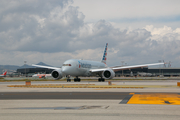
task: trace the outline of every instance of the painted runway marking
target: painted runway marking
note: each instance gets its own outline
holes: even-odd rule
[[[131,98],[133,95],[129,94],[131,95],[127,95],[119,104],[127,104],[127,103]]]
[[[179,94],[163,93],[149,93],[133,94],[131,93],[132,96],[127,103],[128,104],[156,104],[171,105],[180,105],[180,96]]]
[[[96,90],[100,90],[111,89],[109,88],[101,88],[97,89],[93,89]]]

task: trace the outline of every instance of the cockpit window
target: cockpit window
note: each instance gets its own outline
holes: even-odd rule
[[[71,64],[63,64],[63,66],[71,66]]]

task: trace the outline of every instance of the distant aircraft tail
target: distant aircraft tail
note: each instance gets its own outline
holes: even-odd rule
[[[107,49],[108,43],[106,43],[106,45],[103,56],[102,61],[105,65],[106,64],[107,56]]]
[[[6,71],[1,75],[4,75],[4,77],[7,73],[7,71]]]

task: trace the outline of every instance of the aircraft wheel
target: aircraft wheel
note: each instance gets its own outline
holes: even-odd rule
[[[106,80],[103,78],[99,78],[98,81],[100,82],[104,82]]]
[[[77,79],[75,77],[74,82],[77,82]]]
[[[82,80],[79,78],[74,78],[74,82],[80,82]]]

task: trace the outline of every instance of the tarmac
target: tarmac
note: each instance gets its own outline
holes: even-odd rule
[[[73,86],[73,84],[80,84],[98,86],[122,86],[122,88],[104,88],[100,87],[96,88],[59,88],[53,88],[48,87],[40,88],[32,87],[34,88],[26,87],[11,87],[14,85],[25,85],[25,82],[0,82],[0,120],[13,119],[17,119],[19,120],[24,119],[28,120],[31,119],[38,120],[42,119],[46,120],[53,119],[58,119],[65,120],[72,119],[77,120],[81,119],[92,120],[92,119],[97,120],[101,119],[106,120],[129,119],[140,120],[138,119],[154,120],[158,119],[159,120],[179,119],[180,117],[179,110],[180,112],[180,87],[176,85],[179,80],[138,80],[134,81],[130,80],[123,81],[119,80],[115,80],[117,81],[112,81],[112,85],[108,85],[108,81],[104,82],[88,81],[83,81],[79,83],[72,82],[68,83],[64,81],[45,81],[31,82],[32,85],[40,86],[41,85],[52,85],[50,86],[64,85]],[[141,86],[144,88],[137,88]],[[134,88],[130,87],[134,86]]]

